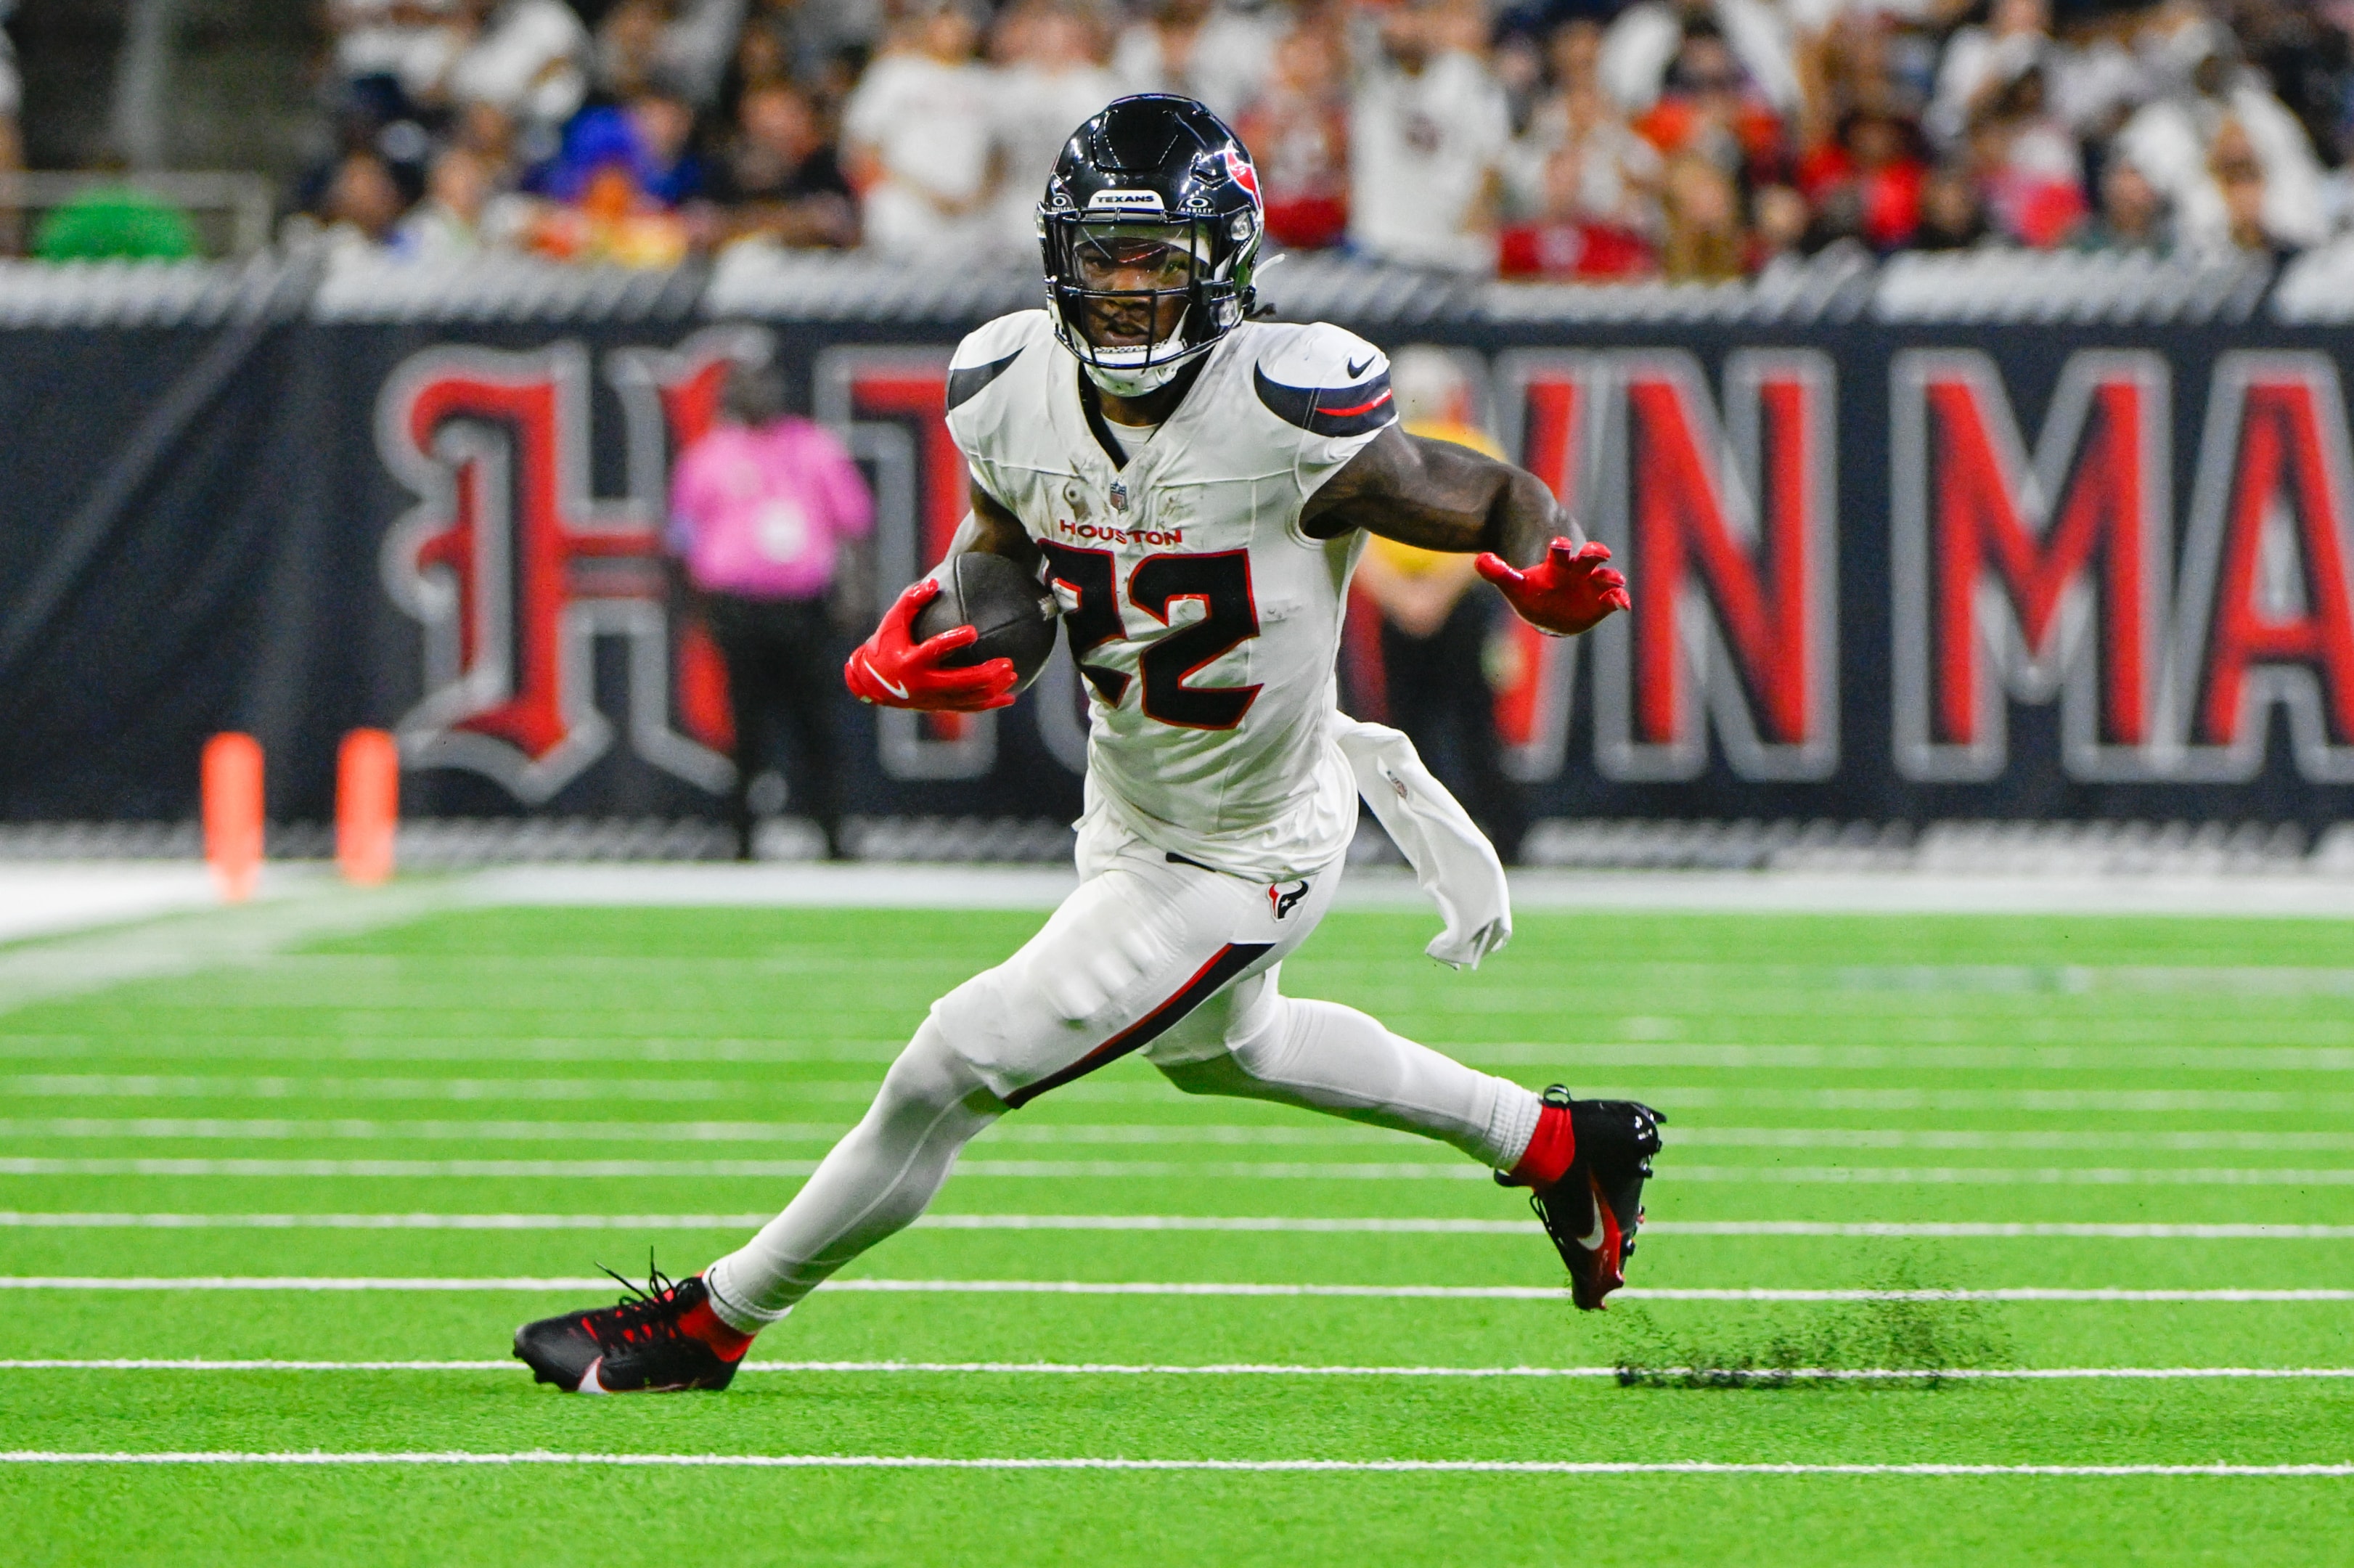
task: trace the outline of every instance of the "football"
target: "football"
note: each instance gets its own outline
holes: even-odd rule
[[[967,552],[952,556],[939,576],[941,591],[917,614],[911,630],[918,643],[960,625],[970,625],[980,632],[977,641],[940,661],[945,668],[966,668],[1002,656],[1011,660],[1017,673],[1017,690],[1026,688],[1042,671],[1054,648],[1059,612],[1055,597],[1010,559],[991,553]]]

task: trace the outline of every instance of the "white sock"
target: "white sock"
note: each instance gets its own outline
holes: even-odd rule
[[[1477,1071],[1394,1033],[1360,1011],[1329,1001],[1275,997],[1260,1026],[1222,1057],[1163,1069],[1186,1092],[1248,1097],[1299,1107],[1439,1139],[1492,1168],[1509,1170],[1524,1153],[1536,1128],[1541,1102],[1536,1095],[1511,1081]]]
[[[962,1147],[1005,1109],[970,1067],[949,1050],[929,1018],[891,1068],[867,1116],[834,1147],[786,1208],[742,1247],[714,1263],[704,1274],[714,1312],[741,1332],[753,1332],[780,1319],[834,1271],[917,1218],[945,1182]]]

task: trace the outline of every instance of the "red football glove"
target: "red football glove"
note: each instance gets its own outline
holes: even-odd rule
[[[927,577],[907,588],[883,618],[875,633],[851,655],[844,668],[844,682],[851,693],[867,704],[933,711],[976,712],[1010,705],[1013,701],[1017,675],[1011,659],[996,658],[968,668],[942,669],[939,660],[976,641],[980,633],[970,625],[955,627],[919,644],[911,641],[911,620],[941,590],[938,582]]]
[[[1513,568],[1493,553],[1481,553],[1474,564],[1479,575],[1499,588],[1515,611],[1524,620],[1546,633],[1565,636],[1585,632],[1613,612],[1632,609],[1623,574],[1603,564],[1610,558],[1610,549],[1596,542],[1575,547],[1566,538],[1554,537],[1545,557],[1524,571]]]

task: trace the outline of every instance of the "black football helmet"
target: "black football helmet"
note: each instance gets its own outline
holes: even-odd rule
[[[1144,94],[1117,100],[1073,132],[1058,159],[1037,212],[1049,305],[1058,336],[1100,387],[1118,396],[1137,397],[1162,386],[1244,320],[1254,302],[1253,275],[1264,229],[1263,203],[1255,167],[1242,142],[1215,114],[1196,101],[1173,95]]]

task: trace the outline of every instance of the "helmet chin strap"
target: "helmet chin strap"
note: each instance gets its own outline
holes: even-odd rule
[[[1104,365],[1096,353],[1073,355],[1079,360],[1083,372],[1100,391],[1118,397],[1144,397],[1168,385],[1200,354],[1202,348],[1182,349],[1165,360],[1153,358],[1162,350],[1179,343],[1183,330],[1183,318],[1170,337],[1151,346],[1146,357],[1152,362],[1136,366]]]
[[[1168,385],[1190,361],[1189,357],[1133,368],[1103,366],[1085,358],[1080,359],[1083,371],[1098,389],[1116,397],[1131,397],[1145,396]]]

